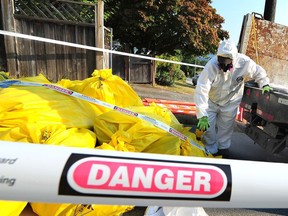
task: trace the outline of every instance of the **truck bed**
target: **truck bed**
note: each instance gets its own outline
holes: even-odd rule
[[[271,123],[283,125],[288,125],[288,94],[283,92],[281,89],[274,89],[273,92],[269,93],[262,94],[261,89],[248,84],[245,85],[243,98],[240,106],[245,109],[249,110],[254,106],[253,108],[256,108],[256,114],[265,120]]]

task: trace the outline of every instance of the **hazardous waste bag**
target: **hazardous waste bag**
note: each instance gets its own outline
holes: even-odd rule
[[[184,156],[189,156],[206,157],[213,158],[215,157],[211,154],[207,154],[204,150],[205,146],[201,140],[197,140],[196,137],[195,133],[191,133],[190,131],[191,127],[183,127],[183,128],[181,131],[188,139],[184,142],[181,143],[181,155]],[[192,144],[191,143],[191,142],[203,148],[203,149],[201,149]]]
[[[157,141],[153,145],[149,146],[145,149],[145,153],[146,152],[154,153],[152,152],[158,152],[157,146],[165,145],[164,142],[172,146],[171,149],[167,149],[165,150],[167,154],[173,154],[177,152],[176,155],[190,156],[207,157],[213,157],[211,154],[207,155],[203,150],[205,146],[202,141],[196,139],[196,134],[190,132],[191,127],[184,127],[178,120],[175,116],[169,109],[161,107],[154,103],[151,103],[149,108],[133,107],[133,111],[143,114],[158,120],[168,125],[172,128],[176,130],[183,135],[187,137],[186,141],[181,140],[174,135],[168,134]],[[176,146],[174,146],[178,150],[176,151],[173,147],[173,142],[175,142]],[[201,149],[191,143],[191,142],[201,147]],[[178,143],[180,145],[178,148]],[[163,152],[159,152],[160,154]],[[178,154],[179,149],[180,151]]]
[[[37,123],[39,127],[49,125],[64,125],[68,128],[72,127],[81,128],[93,128],[93,120],[96,116],[95,112],[92,108],[92,104],[67,95],[62,94],[53,90],[44,87],[30,86],[11,86],[8,88],[0,88],[0,127],[14,127],[29,123]],[[23,80],[32,82],[32,80],[41,81],[41,83],[45,83],[49,82],[42,74],[36,77],[23,79]]]
[[[150,117],[153,119],[157,120],[166,124],[175,129],[180,130],[182,127],[182,125],[175,116],[168,108],[164,107],[162,107],[153,102],[148,106],[135,106],[131,108],[134,112],[149,116]]]
[[[5,128],[0,128],[0,140],[19,142],[33,143],[46,144],[58,145],[74,147],[94,148],[96,142],[96,138],[95,134],[91,131],[85,128],[72,128],[66,129],[66,127],[62,125],[55,125],[47,126],[41,129],[35,124],[28,124],[26,125],[20,125],[23,127]],[[26,206],[27,202],[20,202],[0,201],[0,216],[16,216],[20,214]],[[41,209],[41,205],[47,205],[45,204],[38,204],[39,208]],[[65,209],[62,205],[61,209]]]
[[[0,108],[0,126],[7,127],[11,127],[26,123],[31,123],[36,122],[40,125],[51,124],[64,124],[68,127],[86,128],[93,127],[93,119],[98,115],[111,110],[101,103],[104,102],[121,107],[132,106],[143,106],[141,99],[131,87],[119,77],[112,75],[112,70],[95,70],[92,75],[93,77],[80,81],[60,80],[57,85],[99,100],[100,104],[93,104],[87,101],[57,92],[53,89],[49,89],[43,86],[21,86],[13,85],[8,88],[0,88],[0,102],[2,106]],[[40,84],[52,84],[41,74],[34,77],[21,78],[18,80]],[[75,116],[81,116],[81,118],[75,118]]]
[[[40,216],[84,216],[82,215],[89,216],[102,216],[107,215],[116,216],[120,216],[124,213],[132,210],[135,207],[131,206],[119,205],[120,206],[101,205],[89,204],[91,205],[83,204],[64,204],[44,203],[31,203],[31,206],[34,212]]]
[[[148,107],[141,106],[135,107],[131,107],[128,109],[134,113],[139,113],[153,119],[161,122],[174,129],[188,139],[182,141],[178,136],[171,134],[147,121],[136,117],[132,115],[128,115],[115,111],[111,111],[98,116],[95,120],[94,131],[98,139],[100,145],[96,148],[121,151],[165,154],[202,157],[214,157],[210,154],[206,154],[204,150],[204,144],[200,141],[196,139],[196,135],[190,132],[191,127],[183,127],[169,109],[161,107],[155,104],[152,104]]]
[[[112,69],[104,69],[102,70],[96,70],[92,73],[92,77],[82,80],[84,81],[77,80],[73,81],[65,79],[60,80],[57,84],[76,92],[83,94],[107,103],[115,105],[120,107],[137,106],[143,106],[143,103],[141,99],[133,89],[124,81],[119,77],[112,74]],[[110,111],[111,109],[98,105],[93,107],[97,114],[101,114]]]
[[[0,200],[0,215],[3,216],[16,216],[20,215],[22,211],[23,211],[27,204],[27,202],[9,201]]]
[[[38,124],[24,124],[18,127],[10,128],[6,128],[0,127],[0,140],[28,143],[46,144],[59,145],[73,147],[77,147],[94,148],[96,143],[96,136],[94,132],[85,128],[67,128],[63,125],[48,125],[43,127],[39,127]]]
[[[100,144],[104,146],[98,148],[113,149],[121,151],[140,152],[152,153],[167,154],[180,155],[180,145],[182,141],[177,137],[160,128],[157,127],[145,120],[136,117],[132,115],[128,115],[115,111],[111,111],[98,116],[95,120],[94,131]],[[166,108],[162,108],[158,106],[144,107],[146,106],[139,106],[137,107],[130,107],[129,110],[133,112],[142,114],[171,126],[175,129],[180,129],[182,126],[170,111]]]

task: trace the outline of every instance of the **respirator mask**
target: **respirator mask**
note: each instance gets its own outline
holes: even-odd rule
[[[217,56],[218,62],[219,71],[220,70],[224,71],[222,72],[227,72],[228,70],[231,71],[233,67],[233,60],[229,58],[220,56]]]

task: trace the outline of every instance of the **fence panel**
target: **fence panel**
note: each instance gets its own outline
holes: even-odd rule
[[[151,60],[142,59],[134,58],[130,58],[130,71],[129,82],[134,83],[152,83],[152,78],[151,67],[152,63]]]
[[[64,46],[41,42],[34,41],[26,39],[16,38],[17,48],[16,47],[17,68],[17,72],[20,77],[33,76],[42,73],[46,75],[48,79],[54,82],[63,78],[72,79],[83,79],[89,77],[96,67],[95,56],[95,52],[83,49]],[[15,19],[16,32],[20,32],[24,34],[36,36],[63,41],[68,42],[92,46],[95,46],[95,30],[93,27],[81,26],[75,26],[66,24],[46,23],[42,23],[39,21],[23,20]],[[16,71],[10,71],[13,76],[16,72]]]
[[[38,3],[45,9],[40,14],[38,5],[36,0],[31,0],[27,6],[25,1],[19,0],[15,1],[17,5],[14,7],[14,1],[0,0],[2,8],[3,30],[10,31],[35,36],[96,47],[95,22],[95,14],[96,8],[95,4],[86,2],[58,1],[45,1]],[[55,82],[64,78],[73,80],[78,79],[84,79],[90,76],[96,67],[96,51],[58,45],[19,38],[5,36],[4,42],[5,44],[7,68],[13,78],[21,77],[34,76],[42,72],[50,81]],[[130,82],[141,83],[152,83],[151,61],[135,60],[128,61],[129,57],[115,57],[113,54],[112,64],[113,73]],[[105,49],[111,49],[112,43],[112,29],[105,28]],[[77,11],[72,20],[70,20],[69,10]],[[83,11],[87,12],[84,21]],[[109,58],[108,54],[104,58]]]

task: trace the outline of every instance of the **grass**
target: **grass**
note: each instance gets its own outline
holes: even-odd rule
[[[177,92],[181,93],[194,94],[195,88],[196,87],[191,84],[186,83],[186,81],[176,81],[174,85],[172,86],[163,86],[155,84],[155,86],[153,87],[160,88],[166,90]]]

